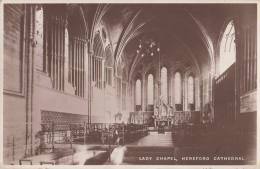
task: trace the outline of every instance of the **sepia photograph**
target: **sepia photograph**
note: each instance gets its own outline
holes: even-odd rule
[[[159,3],[130,3],[88,2],[84,1],[77,3],[62,1],[49,3],[39,2],[35,3],[29,2],[18,3],[2,1],[2,8],[1,60],[2,94],[2,164],[6,166],[50,165],[72,165],[109,166],[120,165],[129,167],[133,165],[167,167],[202,165],[219,166],[224,165],[257,166],[257,153],[257,26],[258,2],[242,3]]]

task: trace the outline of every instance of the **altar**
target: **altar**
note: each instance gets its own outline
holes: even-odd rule
[[[164,127],[168,126],[170,127],[172,123],[173,117],[173,111],[172,107],[165,103],[166,102],[160,101],[160,104],[154,108],[154,117],[153,115],[154,121],[154,126],[156,127],[160,126],[164,126]]]

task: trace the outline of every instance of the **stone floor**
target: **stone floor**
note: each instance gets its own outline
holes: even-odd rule
[[[53,164],[88,165],[96,165],[105,164],[109,165],[116,164],[131,164],[154,165],[158,164],[163,165],[217,165],[223,164],[226,165],[233,164],[254,164],[256,160],[255,149],[255,144],[256,136],[253,134],[248,134],[251,136],[242,136],[238,137],[235,133],[221,133],[212,131],[201,134],[185,134],[185,132],[181,131],[176,134],[172,134],[172,132],[159,133],[155,131],[151,131],[148,135],[136,141],[123,146],[112,145],[114,146],[95,144],[97,145],[80,145],[74,144],[72,148],[69,148],[68,145],[59,145],[54,153],[45,154],[28,158],[34,164],[40,164],[40,162],[52,162]],[[112,155],[109,157],[109,149]]]
[[[65,165],[83,165],[87,163],[90,164],[101,164],[107,161],[108,157],[108,146],[106,145],[100,145],[96,144],[88,145],[83,145],[75,144],[71,147],[66,144],[65,145],[61,144],[57,144],[59,145],[55,145],[55,149],[54,152],[46,153],[29,157],[27,158],[22,159],[22,165],[30,165],[30,161],[33,165],[60,165],[58,164]],[[111,146],[111,152],[112,150],[115,146]]]
[[[142,138],[135,142],[128,144],[129,146],[133,145],[138,146],[166,146],[170,147],[174,145],[173,144],[172,136],[171,132],[166,132],[162,134],[158,134],[158,132],[150,132],[149,135]]]
[[[182,132],[173,136],[171,132],[165,132],[164,134],[160,134],[156,132],[150,132],[148,136],[144,137],[137,141],[133,143],[125,145],[124,157],[121,164],[147,164],[149,165],[153,164],[178,165],[205,165],[210,164],[219,165],[223,164],[227,165],[242,164],[254,164],[256,160],[254,142],[250,142],[255,138],[248,140],[244,138],[239,138],[232,134],[226,135],[215,133],[209,132],[202,135],[191,135],[193,136],[182,135]]]

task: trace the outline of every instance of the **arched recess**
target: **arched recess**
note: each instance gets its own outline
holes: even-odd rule
[[[53,88],[57,90],[64,91],[74,94],[81,97],[85,97],[85,73],[86,67],[85,63],[86,45],[86,39],[87,29],[85,19],[80,6],[74,5],[76,6],[57,4],[55,5],[43,5],[44,13],[44,42],[43,46],[44,50],[44,62],[44,71],[50,76]],[[68,84],[71,84],[72,87],[68,90]]]
[[[64,56],[63,51],[65,46],[61,45],[58,47],[62,47],[61,50],[58,49],[55,42],[65,42],[65,33],[63,37],[63,32],[65,32],[66,20],[66,15],[65,13],[61,11],[66,11],[66,6],[64,5],[57,5],[51,6],[43,5],[43,17],[44,29],[43,40],[44,38],[43,51],[44,52],[43,61],[44,65],[43,66],[44,70],[49,76],[51,80],[53,89],[64,91],[64,74],[63,74],[61,69],[58,68],[58,64],[56,64],[61,62],[58,62],[63,60],[61,59],[65,57]],[[64,67],[64,64],[59,64],[60,67]],[[60,36],[56,36],[59,35],[60,33]],[[56,10],[53,9],[56,8]]]
[[[68,7],[69,13],[68,11],[67,21],[68,25],[66,30],[68,35],[68,70],[69,68],[68,75],[68,79],[69,83],[73,86],[75,91],[75,95],[79,96],[84,97],[85,93],[85,80],[86,82],[85,76],[86,70],[87,68],[85,63],[87,58],[86,59],[87,49],[87,28],[85,20],[84,15],[80,6],[70,6]]]
[[[104,52],[104,47],[99,30],[95,35],[93,45],[93,53],[92,65],[93,70],[92,73],[92,80],[97,88],[101,88],[103,87],[104,77],[103,68],[104,70],[104,60],[105,54],[104,56],[105,50]]]

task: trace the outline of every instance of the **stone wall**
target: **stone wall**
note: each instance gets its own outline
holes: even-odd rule
[[[25,87],[26,83],[26,77],[25,70],[27,67],[25,60],[24,50],[23,46],[25,42],[23,39],[23,23],[24,5],[4,5],[4,22],[5,20],[4,29],[4,81],[3,112],[4,112],[3,117],[4,124],[3,125],[4,137],[3,142],[4,162],[9,162],[14,161],[18,159],[25,154],[26,135],[26,119],[26,91],[27,91]]]

